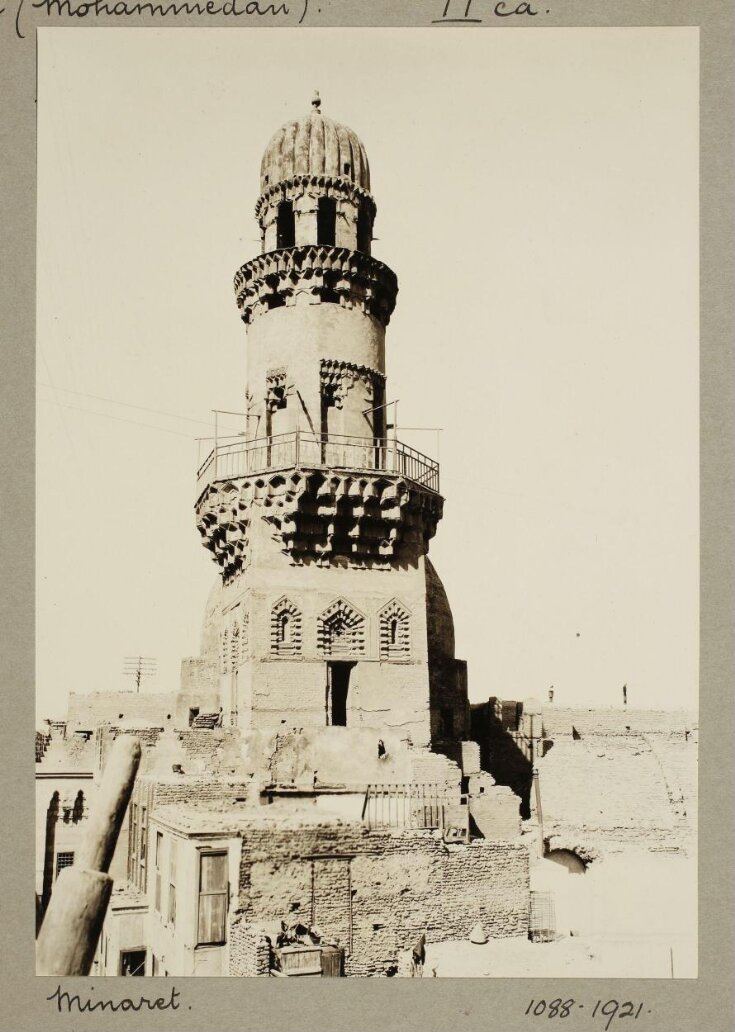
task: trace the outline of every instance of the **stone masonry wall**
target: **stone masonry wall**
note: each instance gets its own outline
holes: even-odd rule
[[[248,829],[243,838],[239,905],[243,919],[274,936],[280,921],[299,917],[318,926],[325,936],[338,938],[347,951],[346,973],[352,975],[383,975],[397,960],[399,952],[412,944],[425,929],[430,942],[467,936],[474,923],[480,919],[491,937],[526,936],[528,931],[529,857],[526,844],[478,840],[466,845],[446,847],[439,836],[418,832],[367,832],[362,826],[329,824],[289,829],[273,827]]]

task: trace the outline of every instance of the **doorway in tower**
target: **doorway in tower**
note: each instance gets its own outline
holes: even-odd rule
[[[347,708],[351,674],[356,662],[334,661],[327,663],[326,712],[326,724],[334,726],[347,726]]]

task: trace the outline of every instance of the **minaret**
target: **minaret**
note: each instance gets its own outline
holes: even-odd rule
[[[468,730],[464,664],[455,660],[451,613],[443,589],[425,554],[442,513],[438,463],[399,442],[386,389],[384,335],[396,302],[397,282],[393,271],[370,255],[375,209],[365,148],[353,131],[326,117],[316,94],[308,114],[281,127],[267,146],[261,164],[261,193],[255,209],[262,240],[261,254],[241,267],[234,277],[237,305],[247,329],[246,433],[235,439],[220,440],[197,473],[197,526],[220,568],[222,587],[209,606],[204,653],[212,665],[217,641],[217,685],[225,721],[251,731],[330,728],[375,733],[421,745],[457,742]]]

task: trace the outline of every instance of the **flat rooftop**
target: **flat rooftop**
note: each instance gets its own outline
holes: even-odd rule
[[[296,811],[274,805],[264,806],[253,803],[219,810],[188,804],[168,804],[155,808],[150,820],[166,825],[173,830],[188,834],[208,834],[237,835],[252,828],[270,828],[276,830],[323,827],[327,828],[355,826],[364,827],[361,821],[347,819],[342,815],[311,807]]]

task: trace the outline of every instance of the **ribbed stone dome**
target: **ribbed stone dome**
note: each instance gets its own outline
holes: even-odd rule
[[[297,175],[323,175],[337,176],[369,191],[370,185],[368,160],[364,146],[352,130],[324,116],[320,110],[321,102],[317,93],[312,101],[312,112],[285,124],[274,135],[265,150],[261,164],[261,193],[277,183]]]

